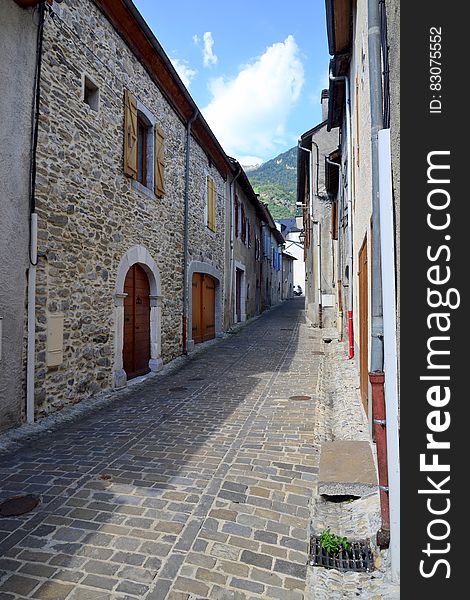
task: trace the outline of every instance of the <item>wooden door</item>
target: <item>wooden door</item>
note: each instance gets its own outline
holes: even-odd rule
[[[203,302],[202,300],[203,309],[202,313],[203,315],[202,321],[203,341],[215,338],[215,300],[216,284],[214,279],[207,275],[203,275]]]
[[[145,374],[149,372],[150,346],[150,288],[147,275],[141,266],[136,264],[129,269],[125,280],[124,291],[127,295],[124,301],[124,333],[123,356],[123,367],[129,379]]]
[[[202,334],[202,296],[203,278],[203,274],[194,272],[192,280],[192,338],[195,343],[199,343],[203,341]]]
[[[360,381],[361,397],[366,415],[368,415],[368,322],[368,282],[367,259],[367,238],[366,238],[359,253],[359,267],[358,271],[359,279],[359,318],[360,350]]]
[[[192,338],[195,343],[203,342],[215,338],[215,303],[216,283],[214,279],[208,275],[201,273],[194,273],[192,280]]]

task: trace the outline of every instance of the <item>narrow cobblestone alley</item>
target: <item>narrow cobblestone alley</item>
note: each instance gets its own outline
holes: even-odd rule
[[[80,420],[63,425],[60,430],[27,444],[22,450],[0,458],[1,500],[22,493],[40,494],[41,504],[23,517],[1,518],[0,600],[20,597],[83,600],[130,598],[181,600],[196,598],[244,600],[257,597],[285,600],[301,600],[305,591],[311,494],[317,475],[318,457],[313,445],[316,388],[320,359],[320,334],[304,323],[303,298],[290,301],[189,359],[180,369],[130,387],[112,403]]]

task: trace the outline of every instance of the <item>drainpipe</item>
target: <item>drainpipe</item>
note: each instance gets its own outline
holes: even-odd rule
[[[235,308],[234,304],[233,292],[235,288],[234,281],[235,276],[234,261],[234,233],[235,211],[235,183],[242,171],[242,169],[239,165],[237,173],[230,184],[230,212],[231,216],[230,229],[230,265],[229,270],[230,274],[229,285],[229,295],[230,317],[231,321],[230,326],[235,322],[234,314]],[[261,287],[261,280],[260,285]]]
[[[308,222],[309,230],[313,232],[313,224],[312,220],[313,216],[313,153],[311,149],[305,148],[301,145],[301,139],[298,142],[298,148],[305,151],[309,154],[309,203],[308,210],[309,224]],[[312,258],[312,272],[313,270],[313,256]],[[319,298],[319,305],[320,307],[321,298]],[[307,286],[306,288],[306,296],[307,294]]]
[[[36,280],[37,258],[37,212],[32,212],[30,219],[30,264],[27,277],[28,285],[28,289],[27,300],[28,304],[27,313],[27,380],[26,403],[26,417],[27,423],[34,423],[35,394],[35,338],[36,330],[35,326],[36,318],[35,306],[36,298]]]
[[[194,114],[187,123],[186,134],[185,181],[184,204],[184,229],[183,252],[183,333],[183,354],[187,354],[187,315],[188,311],[187,302],[187,296],[188,284],[187,280],[188,274],[189,236],[189,179],[190,157],[190,149],[191,127],[199,113],[197,108]]]
[[[380,219],[380,191],[378,135],[383,126],[382,71],[381,48],[381,26],[379,4],[379,0],[368,0],[368,35],[371,135],[372,197],[371,239],[372,249],[371,284],[371,310],[372,318],[370,370],[369,377],[372,389],[373,424],[376,438],[382,523],[381,528],[377,534],[377,542],[380,547],[388,547],[390,542],[389,483],[388,474],[386,433],[387,429],[384,387],[385,383],[383,347],[383,316]],[[397,574],[396,556],[392,557],[393,571]]]
[[[342,341],[343,316],[341,294],[341,245],[340,241],[341,239],[340,216],[340,207],[338,201],[337,214],[337,234],[338,238],[337,243],[337,255],[336,260],[337,264],[338,290],[337,288],[338,311],[338,328],[340,337],[340,341]],[[333,161],[326,157],[326,162],[329,164],[338,168],[339,172],[341,171],[341,164]],[[334,255],[334,243],[332,238],[332,255]],[[334,272],[333,274],[333,285],[334,283]]]
[[[348,218],[348,264],[349,276],[348,299],[348,322],[349,344],[349,359],[354,358],[354,339],[352,310],[353,304],[353,241],[352,218],[352,149],[351,126],[351,113],[350,100],[349,79],[345,76],[334,76],[330,73],[329,77],[331,81],[344,81],[345,85],[346,121],[346,129],[348,141],[347,170]]]
[[[319,321],[319,327],[322,328],[322,294],[321,279],[322,275],[321,266],[321,225],[320,221],[316,221],[317,229],[317,262],[318,284],[318,291],[319,305],[318,309]]]
[[[27,277],[28,292],[27,297],[27,354],[26,377],[26,423],[34,423],[35,397],[35,357],[36,349],[35,345],[36,329],[36,273],[38,261],[37,250],[37,219],[35,194],[36,178],[36,163],[38,136],[40,100],[40,84],[42,60],[43,34],[45,11],[44,1],[39,7],[39,20],[36,47],[36,67],[34,85],[34,94],[32,114],[31,154],[30,159],[30,216],[29,265]]]

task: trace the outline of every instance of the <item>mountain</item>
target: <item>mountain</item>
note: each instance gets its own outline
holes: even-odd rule
[[[297,145],[289,150],[255,168],[246,173],[256,193],[260,193],[260,200],[268,205],[270,211],[274,219],[294,217],[296,212],[297,167]]]

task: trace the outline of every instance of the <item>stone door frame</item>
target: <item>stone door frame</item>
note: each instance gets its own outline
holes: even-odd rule
[[[214,278],[216,284],[215,295],[215,336],[219,338],[222,334],[222,299],[221,274],[216,268],[209,264],[201,261],[192,261],[189,266],[188,271],[188,277],[187,286],[188,292],[187,296],[188,300],[187,321],[187,348],[188,352],[193,351],[195,343],[192,337],[192,279],[194,273],[203,273],[209,275]]]
[[[127,386],[127,375],[123,368],[124,318],[124,299],[126,295],[124,291],[124,283],[128,271],[133,265],[138,264],[142,267],[148,276],[150,288],[150,354],[149,367],[152,372],[159,370],[164,365],[161,356],[161,283],[160,272],[156,263],[146,248],[141,245],[135,245],[128,250],[122,258],[118,268],[115,289],[114,301],[115,307],[114,314],[115,330],[113,387],[118,388]]]

